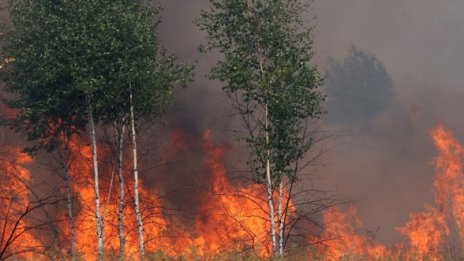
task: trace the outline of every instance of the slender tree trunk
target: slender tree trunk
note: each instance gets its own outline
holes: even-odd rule
[[[75,227],[75,222],[73,208],[73,201],[72,203],[73,195],[72,197],[71,177],[69,174],[68,168],[64,168],[65,181],[66,195],[67,206],[69,222],[70,232],[70,237],[71,251],[70,255],[71,261],[74,261],[76,256]]]
[[[278,252],[276,236],[275,221],[275,212],[273,198],[273,187],[271,174],[270,167],[270,151],[268,147],[266,150],[266,168],[267,190],[268,196],[269,212],[271,229],[272,249],[275,256]],[[266,103],[265,110],[265,131],[266,145],[270,144],[269,143],[269,119],[268,121],[269,114],[268,107]]]
[[[97,147],[95,129],[95,124],[93,114],[93,109],[89,101],[88,107],[88,111],[90,130],[90,136],[92,148],[93,165],[94,177],[94,185],[96,214],[96,218],[97,246],[98,260],[103,261],[104,257],[103,240],[103,224],[100,209],[99,181],[98,158]]]
[[[275,222],[275,212],[273,196],[273,186],[271,173],[270,166],[270,150],[268,146],[270,142],[269,133],[269,108],[268,101],[266,101],[265,106],[265,139],[267,148],[266,149],[266,161],[265,166],[267,185],[267,189],[269,209],[269,213],[271,230],[270,232],[272,243],[272,248],[273,254],[275,257],[278,253],[276,234]],[[261,56],[260,45],[257,41],[256,46],[258,51],[259,63],[261,78],[264,82],[265,78],[265,73],[263,63]]]
[[[143,225],[142,217],[140,212],[139,199],[139,192],[138,188],[139,182],[138,182],[137,149],[136,137],[135,122],[134,109],[132,92],[130,92],[130,111],[131,133],[132,140],[133,162],[134,186],[134,205],[136,217],[138,228],[139,246],[139,250],[140,260],[144,260],[145,250],[144,244]]]
[[[123,123],[120,130],[116,131],[118,132],[118,165],[119,187],[119,195],[118,218],[118,231],[120,247],[119,252],[119,259],[122,261],[125,257],[125,242],[124,229],[123,212],[125,204],[125,191],[123,171],[123,146],[125,127],[124,123]]]
[[[284,250],[284,225],[283,206],[283,184],[282,177],[280,177],[279,184],[278,204],[278,215],[279,235],[279,253],[282,257],[283,256]]]

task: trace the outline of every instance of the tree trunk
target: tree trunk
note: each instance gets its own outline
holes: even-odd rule
[[[271,230],[270,232],[272,243],[272,248],[273,254],[275,257],[278,253],[276,234],[275,221],[275,213],[273,195],[273,186],[271,173],[270,166],[270,155],[271,153],[269,147],[270,140],[269,135],[269,105],[267,100],[265,104],[265,140],[267,148],[266,149],[266,157],[265,168],[267,184],[267,189],[269,209],[269,213]],[[262,80],[265,81],[265,72],[263,64],[263,61],[261,57],[260,45],[259,40],[256,44],[259,60],[260,75]],[[267,93],[267,99],[269,98],[269,93]]]
[[[278,204],[278,215],[279,235],[279,253],[282,257],[283,256],[284,250],[284,225],[283,206],[283,184],[282,177],[280,177],[279,181],[279,185]]]
[[[134,206],[136,217],[138,228],[139,246],[139,250],[140,260],[144,260],[145,250],[144,243],[143,228],[143,224],[142,217],[140,212],[139,199],[138,181],[137,150],[136,136],[135,123],[134,109],[132,92],[130,92],[130,111],[131,133],[132,140],[133,162],[134,186]]]
[[[96,218],[97,246],[98,260],[103,261],[104,256],[103,241],[103,224],[100,209],[99,181],[98,160],[97,145],[95,131],[95,126],[92,106],[89,101],[88,107],[88,111],[90,130],[90,136],[92,148],[93,165],[94,179],[94,185],[96,214]]]
[[[266,148],[266,171],[267,187],[269,210],[270,221],[271,229],[272,249],[275,256],[278,252],[276,236],[275,221],[275,214],[273,198],[273,187],[271,174],[270,167],[270,152],[269,148]],[[266,103],[265,110],[265,131],[266,145],[270,144],[269,143],[269,134],[268,130],[269,126],[269,122],[268,118],[269,116],[268,107]]]
[[[70,255],[71,261],[74,261],[76,256],[75,239],[75,222],[73,208],[72,195],[71,178],[68,171],[68,168],[65,168],[64,171],[65,178],[66,196],[68,215],[69,219],[70,235],[71,252]]]
[[[124,123],[122,123],[121,129],[117,131],[118,133],[118,165],[119,187],[119,195],[118,218],[118,231],[120,247],[119,252],[119,258],[121,261],[125,259],[125,242],[124,229],[123,212],[125,204],[125,198],[123,168],[123,146],[125,127]]]

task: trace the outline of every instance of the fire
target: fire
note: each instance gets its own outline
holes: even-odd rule
[[[28,210],[32,207],[30,199],[30,192],[27,187],[31,181],[31,176],[27,167],[33,160],[26,154],[21,152],[18,147],[6,146],[2,146],[0,150],[0,218],[1,233],[0,238],[0,253],[0,259],[6,258],[11,255],[22,258],[32,258],[31,250],[38,252],[42,249],[42,245],[38,239],[33,235],[31,230],[28,230],[28,223],[26,219],[30,213],[28,215]],[[27,214],[24,218],[21,215]]]
[[[225,167],[223,162],[226,150],[224,147],[217,147],[210,141],[211,131],[206,131],[203,136],[203,146],[207,154],[207,158],[205,162],[210,172],[210,181],[211,191],[203,193],[204,204],[200,208],[203,217],[196,220],[196,231],[200,233],[198,237],[193,241],[203,255],[208,254],[208,255],[227,252],[239,252],[248,250],[252,250],[262,256],[267,256],[270,250],[269,231],[270,223],[266,214],[268,210],[266,203],[261,199],[266,198],[261,186],[253,185],[237,187],[232,186],[228,180]]]
[[[228,181],[224,160],[227,150],[227,146],[217,146],[211,140],[211,131],[207,130],[198,142],[205,153],[205,159],[203,163],[209,172],[208,186],[211,189],[198,194],[199,206],[192,227],[182,227],[177,229],[182,235],[178,238],[171,238],[166,236],[167,230],[171,225],[171,219],[166,218],[161,210],[162,203],[158,197],[156,191],[148,190],[141,183],[141,203],[144,220],[144,233],[147,240],[146,248],[148,252],[161,251],[170,256],[187,256],[191,255],[210,256],[231,252],[249,251],[260,256],[268,256],[270,249],[268,212],[265,192],[260,185],[253,184],[249,185],[234,186]],[[73,178],[73,189],[79,210],[75,213],[76,217],[76,247],[83,258],[87,260],[95,258],[96,241],[94,205],[94,193],[92,185],[91,148],[75,135],[67,147],[72,155],[70,163],[70,172]],[[105,171],[101,178],[101,184],[102,210],[104,222],[105,251],[116,255],[119,248],[117,225],[118,194],[114,184],[112,192],[108,194],[112,174]],[[126,192],[125,223],[127,259],[137,257],[137,247],[136,222],[132,206],[132,179],[131,168],[125,169]],[[172,137],[166,155],[174,155],[177,151],[188,150],[189,146],[185,137],[182,133],[175,133]],[[103,155],[107,154],[103,145],[99,153]],[[67,238],[70,230],[63,224]],[[181,225],[182,221],[176,220]]]
[[[398,228],[399,232],[406,236],[410,244],[407,255],[411,256],[439,258],[440,247],[442,247],[445,239],[449,234],[448,216],[453,216],[455,221],[462,241],[464,238],[464,211],[463,207],[464,201],[464,188],[463,161],[464,151],[462,146],[453,136],[451,132],[446,130],[442,125],[432,131],[432,137],[438,152],[438,156],[434,162],[436,170],[433,186],[435,194],[435,198],[437,209],[430,207],[424,212],[410,215],[410,219],[405,226]]]
[[[345,212],[335,208],[331,208],[324,213],[324,221],[325,227],[320,237],[320,238],[325,246],[323,250],[325,258],[328,260],[339,260],[343,258],[363,259],[378,259],[387,255],[387,248],[384,246],[379,244],[375,244],[368,238],[357,234],[356,230],[360,228],[362,224],[358,216],[357,210],[353,207],[351,207]]]
[[[435,197],[439,210],[445,212],[451,211],[459,231],[461,241],[464,242],[464,182],[463,163],[464,149],[462,145],[455,139],[450,131],[445,130],[443,126],[440,126],[433,131],[432,135],[439,154],[435,161],[436,174],[434,184]]]
[[[73,190],[76,194],[75,196],[80,210],[76,213],[75,227],[77,228],[76,237],[76,247],[81,256],[86,260],[93,260],[96,256],[96,236],[95,229],[96,225],[94,208],[94,192],[92,183],[92,160],[91,148],[83,143],[78,137],[74,136],[68,146],[68,148],[73,156],[70,165],[70,173],[73,178]],[[102,211],[104,227],[105,253],[112,255],[117,255],[119,247],[118,226],[117,216],[118,206],[118,193],[116,183],[117,179],[114,168],[111,172],[103,172],[100,189],[101,193]],[[144,227],[147,240],[146,247],[149,249],[158,249],[157,241],[152,237],[159,237],[162,229],[166,226],[166,222],[159,212],[160,206],[156,194],[145,189],[142,182],[139,187],[141,199],[141,210],[144,217]],[[137,256],[138,251],[136,230],[137,226],[133,209],[132,186],[131,171],[129,167],[125,172],[126,189],[125,198],[126,205],[124,209],[124,214],[126,246],[126,258],[133,258]],[[99,152],[103,156],[107,153],[104,148]],[[64,228],[67,233],[69,237],[69,228]]]
[[[203,133],[201,140],[191,137],[179,131],[174,132],[171,136],[171,142],[164,154],[165,156],[187,151],[195,147],[200,147],[205,154],[203,163],[209,173],[205,184],[207,189],[195,195],[197,207],[197,211],[193,218],[194,222],[192,226],[182,228],[184,235],[181,239],[175,240],[174,249],[172,253],[188,257],[200,256],[205,258],[230,253],[246,253],[254,256],[269,257],[271,249],[271,244],[269,236],[270,222],[267,214],[268,208],[265,191],[261,185],[253,184],[232,184],[229,180],[224,161],[227,153],[231,148],[226,145],[216,145],[212,140],[212,133],[209,129]],[[290,203],[290,213],[294,206]]]
[[[396,229],[408,239],[409,243],[409,247],[406,254],[407,258],[431,258],[438,259],[440,247],[444,239],[449,233],[448,227],[444,213],[438,211],[432,207],[428,207],[427,211],[420,213],[415,213],[411,214],[408,222],[404,226]]]
[[[464,174],[463,170],[464,150],[463,146],[455,139],[450,131],[446,130],[442,125],[432,131],[431,135],[438,151],[438,155],[434,162],[436,172],[434,178],[433,186],[437,208],[426,205],[426,211],[419,213],[412,213],[404,226],[398,227],[397,231],[405,237],[408,243],[408,247],[401,247],[401,252],[389,253],[384,246],[370,244],[366,238],[356,234],[356,228],[360,227],[361,223],[354,208],[350,208],[346,213],[336,209],[329,209],[324,215],[324,222],[326,226],[321,236],[321,240],[327,240],[326,255],[336,260],[346,256],[352,257],[363,256],[372,259],[389,256],[407,260],[423,259],[440,260],[445,240],[450,234],[449,222],[450,216],[454,219],[461,241],[464,242]]]
[[[231,147],[213,143],[211,130],[206,130],[200,139],[191,138],[181,132],[174,133],[162,157],[162,163],[180,152],[200,148],[204,154],[202,163],[208,173],[206,183],[209,189],[198,192],[195,196],[197,206],[196,212],[187,218],[192,222],[186,222],[185,217],[169,218],[163,209],[165,203],[157,190],[140,184],[141,204],[147,253],[163,252],[166,256],[188,258],[201,257],[206,258],[228,253],[245,252],[264,258],[271,256],[270,225],[265,188],[260,184],[234,184],[229,180],[224,160]],[[344,211],[337,208],[330,208],[323,214],[324,228],[316,238],[312,235],[308,242],[316,247],[316,251],[327,260],[353,259],[372,260],[387,258],[407,260],[420,259],[440,260],[444,245],[455,226],[462,242],[464,242],[464,148],[450,133],[441,126],[433,130],[432,137],[439,154],[434,161],[435,172],[433,186],[435,197],[435,207],[426,205],[424,212],[410,214],[408,222],[396,229],[405,240],[405,244],[396,244],[401,250],[389,248],[360,233],[362,223],[355,208],[351,207]],[[94,194],[92,182],[91,148],[80,138],[74,135],[67,145],[70,156],[67,163],[72,180],[72,189],[75,203],[74,212],[76,232],[76,247],[80,257],[85,260],[96,259],[96,243],[94,203]],[[30,195],[25,186],[31,181],[30,174],[26,167],[33,159],[14,148],[6,148],[6,157],[0,157],[1,185],[0,215],[9,217],[5,231],[12,230],[13,221],[30,201]],[[111,259],[118,254],[119,244],[117,220],[118,202],[117,170],[113,166],[109,148],[103,144],[99,144],[101,170],[101,196],[106,256]],[[126,186],[124,216],[127,260],[136,258],[138,253],[136,221],[133,209],[132,173],[128,158],[124,170]],[[21,239],[12,244],[14,250],[23,249],[41,245],[41,240],[29,232],[22,235]],[[66,243],[70,236],[69,223],[63,222],[58,225],[63,232],[62,239]],[[18,225],[22,229],[26,228],[26,220],[21,220]],[[289,213],[296,213],[296,207],[291,203]],[[170,237],[174,225],[179,235]],[[32,254],[22,254],[26,258],[31,258]],[[14,207],[8,215],[9,204]],[[289,198],[286,191],[283,198]]]

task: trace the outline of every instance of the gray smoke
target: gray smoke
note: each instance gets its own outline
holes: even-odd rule
[[[391,81],[392,101],[361,124],[324,120],[324,128],[339,135],[333,141],[337,146],[324,155],[321,166],[311,170],[316,176],[324,178],[320,186],[336,189],[340,196],[355,200],[366,229],[372,230],[380,241],[388,243],[398,240],[399,236],[394,228],[403,225],[407,220],[409,213],[423,210],[423,203],[433,204],[432,179],[434,170],[431,162],[436,153],[429,135],[431,129],[441,122],[456,134],[457,138],[463,140],[464,124],[462,117],[464,94],[464,50],[464,3],[460,0],[344,0],[316,0],[311,13],[306,20],[315,27],[315,62],[321,71],[330,76],[330,63],[342,64],[352,45],[364,53],[375,58],[382,66]],[[207,128],[211,128],[215,141],[232,143],[232,124],[230,107],[222,92],[220,83],[207,80],[205,76],[217,58],[217,54],[202,55],[197,50],[204,36],[193,23],[200,11],[208,7],[209,0],[160,0],[163,20],[160,33],[164,46],[184,60],[197,61],[196,80],[186,89],[178,90],[177,103],[165,119],[164,124],[149,136],[143,138],[148,141],[157,135],[162,142],[172,130],[181,129],[194,136],[199,136]],[[165,183],[169,186],[175,186],[186,170],[191,170],[186,187],[201,183],[193,176],[204,171],[204,167],[195,167],[194,162],[202,162],[202,157],[193,152],[175,157],[177,166],[164,166],[165,175],[173,175]],[[244,155],[234,155],[230,170],[238,170],[246,159]],[[145,178],[148,184],[155,186],[160,180],[146,173]],[[178,198],[187,205],[188,195],[183,195]],[[328,105],[328,114],[337,113]],[[158,139],[153,144],[164,145]],[[146,168],[155,167],[145,163]],[[376,78],[368,82],[376,82]]]
[[[392,101],[387,107],[363,124],[354,124],[324,120],[324,128],[338,134],[332,143],[338,145],[322,158],[323,165],[311,171],[325,180],[321,186],[336,189],[341,196],[355,200],[366,229],[374,231],[377,239],[389,244],[400,238],[395,228],[407,222],[409,213],[423,210],[424,203],[433,203],[432,179],[434,170],[431,162],[436,153],[429,134],[432,128],[440,123],[451,129],[459,139],[464,130],[464,123],[461,119],[464,75],[464,52],[460,51],[464,45],[464,2],[457,0],[396,0],[392,1],[370,0],[339,1],[335,0],[316,0],[311,13],[308,17],[308,23],[315,26],[315,61],[321,72],[330,74],[330,61],[342,64],[352,45],[364,53],[374,57],[384,67],[393,88]],[[200,55],[197,50],[203,36],[192,23],[202,8],[208,7],[208,0],[162,0],[161,4],[164,8],[162,15],[161,35],[166,48],[177,53],[181,59],[198,60],[196,81],[188,89],[179,91],[177,106],[168,118],[171,126],[181,126],[187,124],[197,132],[210,127],[218,140],[230,141],[230,110],[220,88],[220,83],[208,81],[204,76],[215,61],[214,55]],[[194,119],[186,118],[185,113],[198,116]],[[329,115],[336,112],[327,107]],[[370,82],[376,82],[376,78],[369,78]]]

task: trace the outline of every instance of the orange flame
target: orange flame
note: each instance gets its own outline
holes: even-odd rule
[[[410,245],[405,254],[408,259],[413,258],[429,258],[438,259],[439,253],[439,248],[445,237],[450,233],[446,221],[446,216],[442,213],[431,207],[430,206],[426,212],[411,214],[408,222],[404,226],[397,229],[401,234],[406,235]]]
[[[361,236],[357,234],[356,230],[360,228],[362,224],[358,216],[357,210],[352,207],[345,212],[342,211],[336,208],[329,208],[324,214],[324,221],[325,227],[320,239],[326,247],[324,248],[323,253],[327,260],[339,260],[343,258],[366,259],[373,260],[386,256],[388,252],[385,246],[378,244],[374,244],[371,240],[366,237]]]
[[[226,146],[216,146],[211,140],[211,131],[206,130],[200,143],[206,154],[205,165],[210,173],[208,182],[211,189],[198,195],[199,201],[198,212],[192,227],[182,227],[177,230],[185,234],[178,238],[170,238],[165,236],[168,227],[173,225],[163,215],[160,202],[155,191],[147,190],[141,183],[140,190],[144,221],[144,233],[147,239],[146,248],[148,252],[162,251],[170,256],[191,255],[209,256],[226,253],[248,251],[260,256],[268,256],[270,249],[268,207],[264,200],[266,194],[260,185],[255,184],[238,186],[234,186],[229,182],[224,164],[225,154],[228,150]],[[96,241],[94,203],[94,193],[92,185],[91,148],[75,135],[69,144],[68,149],[73,156],[70,165],[70,171],[73,178],[73,187],[78,204],[79,210],[76,214],[76,247],[84,259],[89,260],[95,258]],[[110,184],[110,173],[103,173],[101,180],[101,198],[104,223],[105,251],[116,254],[119,248],[119,241],[117,231],[117,191],[113,190],[108,200],[108,191]],[[131,193],[132,184],[131,170],[127,169],[125,174],[127,183],[125,216],[126,248],[127,258],[136,258],[138,249],[137,247],[136,222],[133,211]],[[175,148],[169,147],[168,155],[174,155],[178,151],[187,150],[188,146],[184,136],[177,134],[172,136],[172,142]],[[107,152],[102,144],[99,153],[103,155]],[[69,230],[64,223],[63,228],[69,237]]]
[[[30,192],[26,187],[30,185],[31,177],[30,173],[26,167],[33,161],[27,154],[21,152],[18,147],[5,146],[0,149],[0,218],[1,216],[0,225],[0,251],[7,249],[2,258],[5,258],[10,255],[14,255],[21,258],[28,259],[32,258],[31,250],[40,251],[42,247],[41,243],[32,233],[28,228],[27,220],[21,217],[24,213],[25,215],[30,204]]]
[[[194,241],[194,245],[198,247],[200,253],[209,255],[219,253],[250,250],[250,249],[263,256],[267,256],[269,252],[270,243],[268,234],[270,223],[266,214],[268,208],[263,206],[267,206],[261,199],[265,198],[262,189],[259,185],[252,185],[239,187],[235,187],[231,185],[227,178],[226,170],[223,162],[224,160],[226,149],[222,147],[216,147],[210,140],[211,133],[208,129],[203,136],[203,146],[207,153],[207,158],[205,162],[211,173],[210,179],[211,191],[203,193],[202,198],[206,199],[205,203],[200,208],[203,217],[198,219],[196,223],[196,231],[201,233]]]
[[[196,197],[198,201],[198,213],[193,217],[194,221],[183,223],[178,230],[183,232],[182,238],[167,238],[168,228],[173,225],[172,220],[167,218],[161,209],[163,203],[155,190],[146,188],[142,182],[140,189],[142,199],[141,204],[144,220],[147,252],[155,252],[159,250],[171,256],[181,256],[198,255],[206,257],[224,253],[247,251],[261,257],[266,258],[270,256],[271,244],[269,234],[270,222],[267,213],[266,193],[262,186],[257,184],[232,184],[228,178],[224,162],[228,147],[214,144],[211,140],[211,131],[207,130],[199,142],[206,155],[203,164],[207,167],[209,174],[208,185],[211,190],[200,192]],[[433,186],[435,195],[436,207],[426,206],[426,210],[420,213],[412,213],[405,225],[397,229],[409,243],[405,253],[398,254],[368,237],[358,233],[362,225],[356,209],[350,208],[345,212],[332,207],[324,213],[325,228],[317,239],[311,238],[310,243],[315,244],[326,260],[338,260],[342,258],[349,258],[373,260],[389,256],[408,260],[415,259],[440,259],[440,252],[445,240],[451,234],[448,219],[453,219],[461,239],[464,243],[464,182],[463,163],[464,149],[449,131],[440,126],[431,133],[439,154],[433,163],[436,169]],[[67,147],[72,156],[68,162],[73,180],[73,189],[77,203],[75,216],[77,249],[84,260],[95,259],[95,231],[94,194],[92,182],[91,148],[75,135]],[[105,251],[116,255],[119,245],[117,233],[117,219],[118,199],[116,182],[117,178],[109,163],[102,160],[101,192],[102,210],[104,222]],[[25,167],[31,160],[28,156],[21,153],[16,149],[9,149],[8,153],[16,161],[0,160],[0,170],[6,173],[16,173],[16,179],[11,175],[0,175],[2,185],[0,191],[2,199],[14,196],[15,203],[22,206],[29,203],[29,196],[24,186],[30,179],[30,174]],[[138,252],[136,230],[137,226],[132,206],[132,175],[129,167],[125,169],[126,183],[126,207],[124,211],[126,240],[126,258],[135,258]],[[169,152],[163,157],[168,157],[180,151],[189,149],[188,141],[181,135],[173,135]],[[41,244],[31,233],[25,233],[20,241],[16,242],[15,250]],[[0,200],[1,213],[4,217],[9,201]],[[103,160],[109,150],[104,145],[100,145],[99,152]],[[65,222],[60,227],[69,235]],[[25,221],[19,226],[26,227]]]
[[[464,149],[462,145],[455,139],[450,131],[445,130],[443,126],[440,126],[432,132],[433,139],[440,155],[435,159],[435,166],[437,171],[435,177],[434,186],[435,196],[438,207],[442,212],[446,212],[450,211],[456,222],[462,242],[464,242],[464,182],[463,163]]]
[[[91,260],[96,258],[96,243],[94,201],[94,192],[92,183],[91,152],[91,148],[87,145],[81,145],[84,143],[75,135],[67,147],[73,156],[73,160],[70,163],[70,173],[74,179],[73,185],[77,200],[79,204],[79,211],[76,215],[75,227],[77,228],[76,235],[76,247],[82,257],[86,260]],[[113,183],[118,181],[116,181],[114,170],[109,173],[103,173],[101,180],[102,180],[100,189],[101,193],[102,211],[104,227],[104,242],[105,252],[111,254],[117,254],[119,247],[118,228],[117,224],[118,196],[117,187],[114,183],[109,195],[110,182],[113,175]],[[146,237],[146,245],[147,249],[156,249],[157,241],[152,239],[153,236],[159,236],[160,230],[166,226],[166,222],[158,212],[159,206],[159,200],[155,193],[148,192],[141,182],[140,187],[141,207],[144,218],[144,226]],[[131,188],[133,187],[133,182],[131,178],[131,171],[125,171],[125,179],[126,184],[125,199],[126,205],[124,209],[124,214],[126,246],[126,258],[132,258],[136,257],[138,252],[137,243],[137,226],[134,212],[132,207],[133,201]],[[99,151],[103,156],[106,152],[104,148]],[[65,228],[65,230],[69,236],[69,229]]]
[[[464,188],[463,161],[464,151],[462,146],[453,136],[451,132],[446,130],[443,126],[438,126],[431,134],[438,152],[438,157],[434,160],[436,171],[433,184],[437,209],[428,206],[426,212],[410,215],[410,219],[405,226],[397,229],[407,237],[410,243],[410,247],[407,252],[407,256],[424,257],[439,259],[439,252],[444,240],[450,233],[447,222],[447,215],[451,214],[456,222],[461,239],[464,240]]]
[[[453,136],[451,132],[446,130],[442,125],[432,131],[432,137],[439,154],[434,162],[436,170],[433,185],[437,209],[426,205],[426,211],[419,213],[412,213],[407,223],[397,229],[407,240],[409,244],[404,253],[395,253],[394,256],[407,260],[424,259],[440,260],[440,251],[445,239],[449,236],[450,230],[447,222],[448,216],[452,216],[457,226],[461,241],[464,241],[464,181],[463,164],[464,148]],[[324,216],[326,226],[321,236],[323,240],[329,239],[326,253],[330,258],[337,259],[346,256],[366,256],[373,259],[388,255],[393,255],[380,245],[366,245],[366,239],[355,233],[355,229],[361,225],[355,209],[351,208],[346,212],[342,212],[336,209],[329,209]]]

